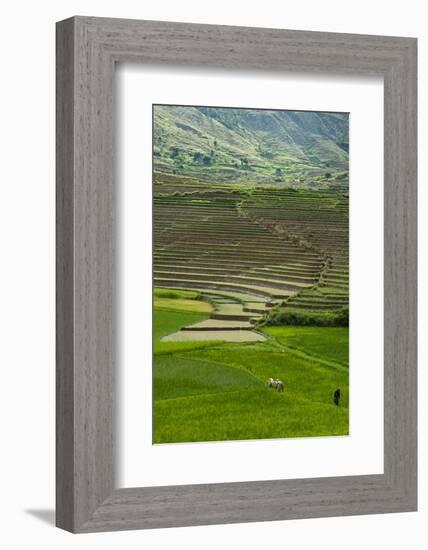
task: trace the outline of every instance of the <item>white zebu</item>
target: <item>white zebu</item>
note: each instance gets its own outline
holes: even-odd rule
[[[284,390],[284,384],[281,380],[277,379],[269,378],[268,383],[268,387],[271,387],[277,389],[278,392],[283,392]]]

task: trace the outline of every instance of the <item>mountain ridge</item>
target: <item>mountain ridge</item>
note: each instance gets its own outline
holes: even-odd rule
[[[316,187],[330,186],[339,184],[344,188],[348,183],[349,138],[347,113],[333,113],[309,111],[290,111],[193,106],[153,105],[153,167],[155,171],[190,175],[204,179],[229,182],[266,183],[284,183]]]

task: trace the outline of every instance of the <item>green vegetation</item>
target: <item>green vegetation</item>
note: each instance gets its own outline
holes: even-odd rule
[[[161,172],[189,175],[216,182],[243,181],[247,183],[282,182],[303,185],[310,183],[318,187],[327,187],[335,183],[346,182],[348,178],[348,114],[334,113],[302,112],[155,105],[154,110],[154,169]]]
[[[202,349],[196,345],[167,354],[155,354],[154,369],[154,443],[176,442],[334,435],[346,435],[348,431],[348,406],[347,329],[273,327],[265,330],[272,337],[264,344],[229,344],[207,343]],[[282,394],[266,386],[268,377],[277,377],[284,381],[286,390]],[[339,408],[334,405],[332,399],[333,391],[341,387],[342,397]]]
[[[339,311],[301,310],[290,307],[282,307],[275,311],[266,319],[265,324],[275,326],[310,326],[333,327],[349,327],[349,307],[344,307]]]
[[[193,299],[193,300],[198,298],[198,292],[189,290],[177,289],[154,288],[153,293],[155,299],[159,298],[166,299]]]
[[[154,443],[335,435],[348,434],[348,349],[349,297],[348,118],[345,114],[154,106],[154,194],[153,198],[154,222],[153,274],[154,284],[154,436]],[[284,393],[266,386],[270,377],[284,381]],[[333,403],[333,391],[342,389],[339,407]]]
[[[165,354],[156,358],[156,366],[154,376],[154,392],[157,400],[174,399],[172,398],[204,394],[203,395],[221,392],[230,392],[250,388],[260,387],[261,383],[258,379],[243,370],[189,357],[188,353],[183,356],[171,354]]]
[[[153,328],[154,328],[154,337],[155,341],[170,333],[180,329],[183,326],[201,321],[208,318],[209,315],[187,312],[179,312],[174,310],[168,311],[163,311],[155,309]]]
[[[323,360],[332,361],[336,363],[349,366],[349,332],[347,328],[338,327],[324,330],[317,327],[267,327],[266,332],[277,340],[281,344],[288,348],[298,350]]]
[[[346,194],[331,190],[319,191],[272,186],[257,187],[233,184],[213,184],[207,189],[206,184],[188,177],[155,174],[154,220],[155,225],[154,278],[157,286],[180,289],[192,289],[196,292],[217,293],[239,302],[274,301],[284,305],[271,320],[275,324],[326,325],[347,326],[348,284],[348,198]]]
[[[154,306],[155,310],[163,310],[180,312],[203,313],[212,313],[212,306],[206,302],[198,300],[198,293],[193,291],[174,291],[158,288],[154,290]]]

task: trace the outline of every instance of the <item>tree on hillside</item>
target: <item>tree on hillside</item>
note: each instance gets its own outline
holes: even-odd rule
[[[264,148],[261,144],[259,144],[258,149],[260,156],[267,159],[273,159],[274,155],[268,148]]]
[[[281,168],[276,168],[275,173],[275,181],[277,182],[281,182],[283,178],[282,179],[283,174]]]
[[[241,160],[241,165],[244,169],[248,168],[249,162],[247,158],[246,157],[242,157]]]
[[[170,157],[174,159],[174,158],[178,157],[180,153],[180,149],[177,147],[172,147],[170,150]]]

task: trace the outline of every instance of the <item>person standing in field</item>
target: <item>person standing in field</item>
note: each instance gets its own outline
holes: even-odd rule
[[[333,397],[334,404],[337,406],[339,406],[340,396],[340,388],[339,388],[335,390]]]

